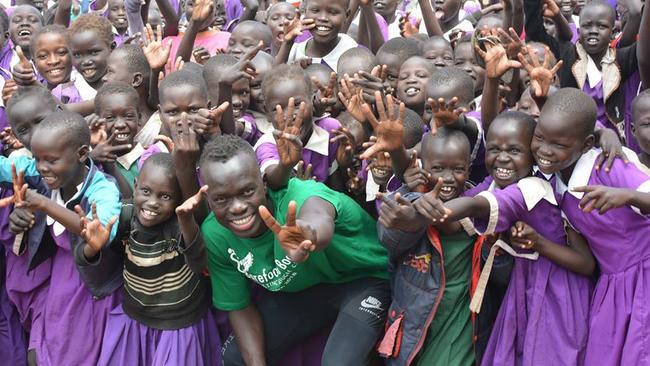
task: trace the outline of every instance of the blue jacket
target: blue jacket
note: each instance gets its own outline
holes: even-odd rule
[[[107,244],[99,254],[103,259],[96,264],[79,265],[84,261],[82,250],[83,239],[76,235],[70,234],[70,248],[81,277],[93,296],[100,298],[108,295],[121,286],[122,280],[122,255]],[[90,165],[88,173],[80,190],[65,206],[70,210],[74,210],[75,205],[80,205],[91,217],[91,204],[95,202],[99,219],[105,225],[112,217],[120,215],[120,201],[119,192],[114,182],[96,168],[89,158]],[[34,268],[61,249],[57,247],[47,228],[46,215],[42,212],[34,212],[35,218],[35,225],[26,233],[27,243],[29,270]],[[50,198],[52,193],[36,169],[36,163],[34,159],[25,157],[18,157],[10,159],[0,156],[0,183],[10,188],[12,180],[11,171],[12,163],[16,165],[17,171],[25,171],[25,180],[29,187]],[[118,225],[114,225],[109,242],[114,238]]]

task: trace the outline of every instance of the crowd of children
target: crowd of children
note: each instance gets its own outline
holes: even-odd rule
[[[650,91],[650,8],[641,0],[416,0],[305,0],[294,2],[255,0],[15,0],[2,2],[0,14],[0,147],[0,365],[277,365],[300,366],[323,365],[650,365],[650,215]]]

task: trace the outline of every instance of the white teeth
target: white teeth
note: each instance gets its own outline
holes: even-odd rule
[[[405,90],[405,94],[408,96],[413,96],[418,94],[420,90],[420,89],[414,87],[410,87]]]
[[[441,187],[441,192],[446,193],[451,193],[453,191],[453,187],[448,186],[445,186]]]
[[[326,32],[330,30],[330,27],[322,26],[318,26],[316,27],[317,31],[324,32]]]
[[[514,172],[514,170],[502,168],[497,168],[496,171],[498,175],[503,176],[508,176]]]
[[[383,177],[389,174],[390,172],[391,171],[385,168],[373,168],[372,170],[375,176]]]
[[[116,138],[123,140],[128,138],[129,136],[130,135],[125,133],[124,133],[117,134]]]
[[[88,76],[90,76],[94,74],[95,73],[95,69],[86,69],[82,71],[83,75]]]
[[[542,165],[551,165],[551,161],[545,159],[539,158],[538,159],[538,163]]]
[[[53,76],[57,76],[63,73],[63,69],[54,69],[49,71],[49,74]]]
[[[253,217],[253,215],[249,215],[249,216],[239,219],[234,219],[230,221],[236,225],[244,225],[251,221]]]
[[[155,217],[159,214],[158,213],[144,209],[142,209],[142,214],[146,217],[153,218],[151,217]]]
[[[27,30],[28,29],[24,29],[20,31],[19,32],[19,36],[27,36],[31,35],[31,31]]]

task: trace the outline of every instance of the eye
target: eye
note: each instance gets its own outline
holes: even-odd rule
[[[516,148],[513,148],[509,150],[509,153],[514,154],[519,154],[521,152],[520,149]]]
[[[251,188],[250,188],[245,191],[244,191],[243,195],[249,197],[247,196],[251,196],[255,193],[255,189]]]
[[[166,200],[164,201],[168,201],[172,199],[171,195],[167,194],[161,194],[161,199]]]
[[[197,112],[201,109],[198,107],[190,107],[189,112],[194,114],[195,113],[199,113]]]
[[[151,192],[150,191],[147,187],[142,187],[140,190],[142,194],[147,195]]]
[[[443,170],[444,169],[440,166],[434,166],[430,169],[434,172],[439,172]]]

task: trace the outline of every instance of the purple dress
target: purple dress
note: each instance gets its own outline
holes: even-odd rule
[[[559,266],[544,256],[540,256],[535,260],[515,257],[509,284],[495,323],[481,365],[581,365],[584,359],[588,332],[589,303],[593,287],[592,279]],[[475,220],[476,228],[489,234],[496,232],[507,232],[516,221],[524,221],[547,239],[559,245],[566,245],[566,236],[560,210],[548,182],[537,177],[530,177],[502,189],[489,189],[481,193],[490,203],[492,213],[489,221]],[[548,193],[545,197],[542,186],[546,186]]]
[[[69,233],[65,231],[57,236],[50,225],[50,232],[57,245],[57,252],[52,258],[52,272],[44,315],[43,343],[37,349],[38,365],[96,365],[99,357],[107,321],[110,311],[121,303],[121,290],[115,291],[110,295],[100,299],[94,298],[82,280],[74,262],[73,256],[70,245]]]
[[[302,152],[302,157],[305,164],[312,164],[313,168],[313,175],[316,176],[318,182],[325,182],[327,179],[338,167],[336,160],[336,154],[338,147],[338,142],[330,142],[330,138],[334,137],[333,131],[341,127],[340,123],[334,118],[327,117],[314,122],[314,128],[311,137],[305,145]],[[267,133],[260,138],[255,146],[255,150],[262,174],[268,167],[279,163],[280,159],[275,140],[272,134]]]
[[[556,196],[563,212],[571,225],[585,236],[600,266],[601,274],[597,282],[592,299],[590,312],[589,335],[586,352],[585,365],[650,365],[650,304],[647,297],[650,292],[650,219],[630,206],[612,209],[601,215],[596,210],[588,213],[582,211],[578,206],[583,194],[571,191],[572,188],[585,185],[601,185],[650,192],[650,178],[636,167],[634,163],[625,164],[620,159],[616,159],[610,172],[594,169],[594,163],[601,150],[593,149],[582,156],[577,162],[567,187],[559,179],[555,179]]]
[[[602,80],[592,88],[588,80],[584,84],[583,90],[586,94],[592,97],[597,107],[597,117],[596,126],[599,128],[609,128],[613,130],[618,133],[616,127],[611,124],[607,116],[606,112],[606,108],[604,100],[604,96]]]

